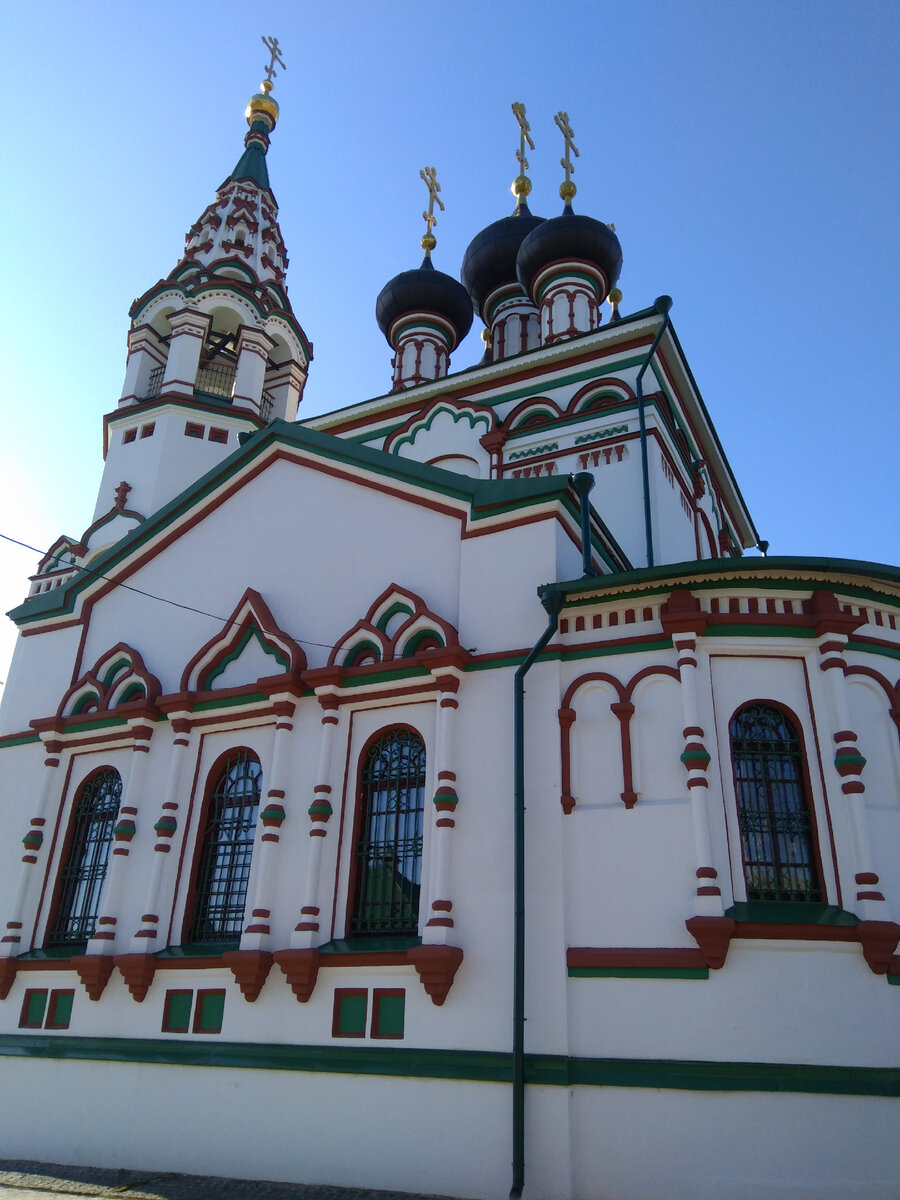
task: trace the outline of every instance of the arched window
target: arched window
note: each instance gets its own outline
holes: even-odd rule
[[[404,728],[395,728],[383,732],[367,746],[361,763],[351,911],[348,931],[350,935],[394,934],[407,935],[417,933],[421,877],[425,784],[425,746],[415,731]]]
[[[262,771],[257,757],[245,748],[229,754],[216,780],[208,801],[205,827],[198,861],[195,908],[186,939],[193,943],[226,942],[239,941],[242,931],[254,837],[261,791]]]
[[[82,786],[74,807],[68,852],[61,874],[56,915],[46,940],[49,946],[81,945],[93,935],[99,911],[101,891],[106,872],[122,790],[122,783],[118,772],[111,768],[103,768],[89,777]]]
[[[822,901],[816,857],[813,820],[805,788],[803,754],[800,736],[782,711],[769,703],[752,703],[739,710],[731,720],[730,734],[741,842],[748,901]]]

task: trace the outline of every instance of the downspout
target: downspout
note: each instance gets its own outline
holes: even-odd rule
[[[509,1200],[520,1200],[524,1185],[524,1110],[525,1088],[524,1062],[525,990],[525,809],[524,680],[526,674],[556,631],[558,616],[566,600],[563,593],[555,593],[542,598],[542,603],[548,615],[548,624],[541,636],[516,671],[514,679],[514,969],[512,1077],[512,1151],[512,1183]],[[570,484],[579,496],[582,537],[582,556],[585,575],[595,574],[591,559],[589,493],[594,483],[593,476],[585,471],[570,477]]]
[[[663,316],[663,320],[646,358],[638,373],[636,387],[640,433],[644,517],[647,558],[647,566],[651,568],[654,564],[652,533],[647,436],[642,382],[643,376],[655,354],[661,339],[669,323],[669,312],[673,302],[671,297],[663,294],[654,301],[654,309]]]

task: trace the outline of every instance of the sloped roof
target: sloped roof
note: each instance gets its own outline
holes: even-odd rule
[[[565,475],[498,481],[478,480],[387,453],[278,419],[252,435],[231,455],[102,554],[65,585],[30,598],[7,613],[19,626],[72,613],[79,595],[100,586],[127,567],[126,574],[160,550],[159,543],[166,542],[210,500],[216,505],[271,463],[297,454],[310,460],[326,460],[342,469],[346,479],[356,475],[370,487],[380,478],[392,494],[411,503],[420,503],[425,495],[436,495],[462,511],[467,524],[504,525],[517,518],[521,510],[558,505],[575,529],[578,525],[578,501]],[[593,550],[613,572],[631,565],[600,518],[593,514]]]

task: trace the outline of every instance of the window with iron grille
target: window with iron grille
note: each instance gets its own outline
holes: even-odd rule
[[[813,819],[805,788],[803,750],[800,736],[783,712],[772,704],[754,703],[739,710],[731,720],[730,733],[741,842],[748,901],[780,901],[821,902],[822,896],[816,859]]]
[[[262,780],[262,770],[257,757],[247,750],[239,750],[227,758],[209,801],[198,866],[196,900],[193,919],[188,935],[189,942],[237,942],[241,936]]]
[[[384,732],[366,748],[361,766],[355,850],[353,898],[348,932],[352,935],[386,934],[413,935],[417,933],[421,877],[425,782],[425,747],[419,736],[410,729],[396,728]]]
[[[47,937],[47,944],[53,946],[82,945],[93,935],[99,911],[101,893],[107,867],[122,790],[121,777],[113,768],[104,768],[91,775],[82,786],[74,807],[68,853],[60,878],[59,899],[55,918]]]

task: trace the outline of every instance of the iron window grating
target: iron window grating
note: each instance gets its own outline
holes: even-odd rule
[[[822,896],[815,857],[813,820],[804,784],[802,745],[798,733],[782,711],[773,705],[758,703],[745,706],[732,719],[730,731],[740,832],[748,901],[821,902]]]
[[[55,922],[47,938],[48,946],[82,945],[93,935],[99,913],[101,891],[106,874],[122,789],[121,778],[116,770],[108,767],[94,774],[83,785],[73,813],[73,826],[68,857],[60,878],[60,896]]]
[[[243,749],[227,760],[210,801],[198,873],[196,908],[188,940],[200,943],[237,941],[241,937],[261,789],[262,769],[256,757]]]
[[[359,832],[355,848],[355,899],[349,925],[349,935],[372,934],[413,934],[417,933],[421,882],[425,787],[425,747],[419,736],[409,729],[391,729],[368,747],[361,775]]]

